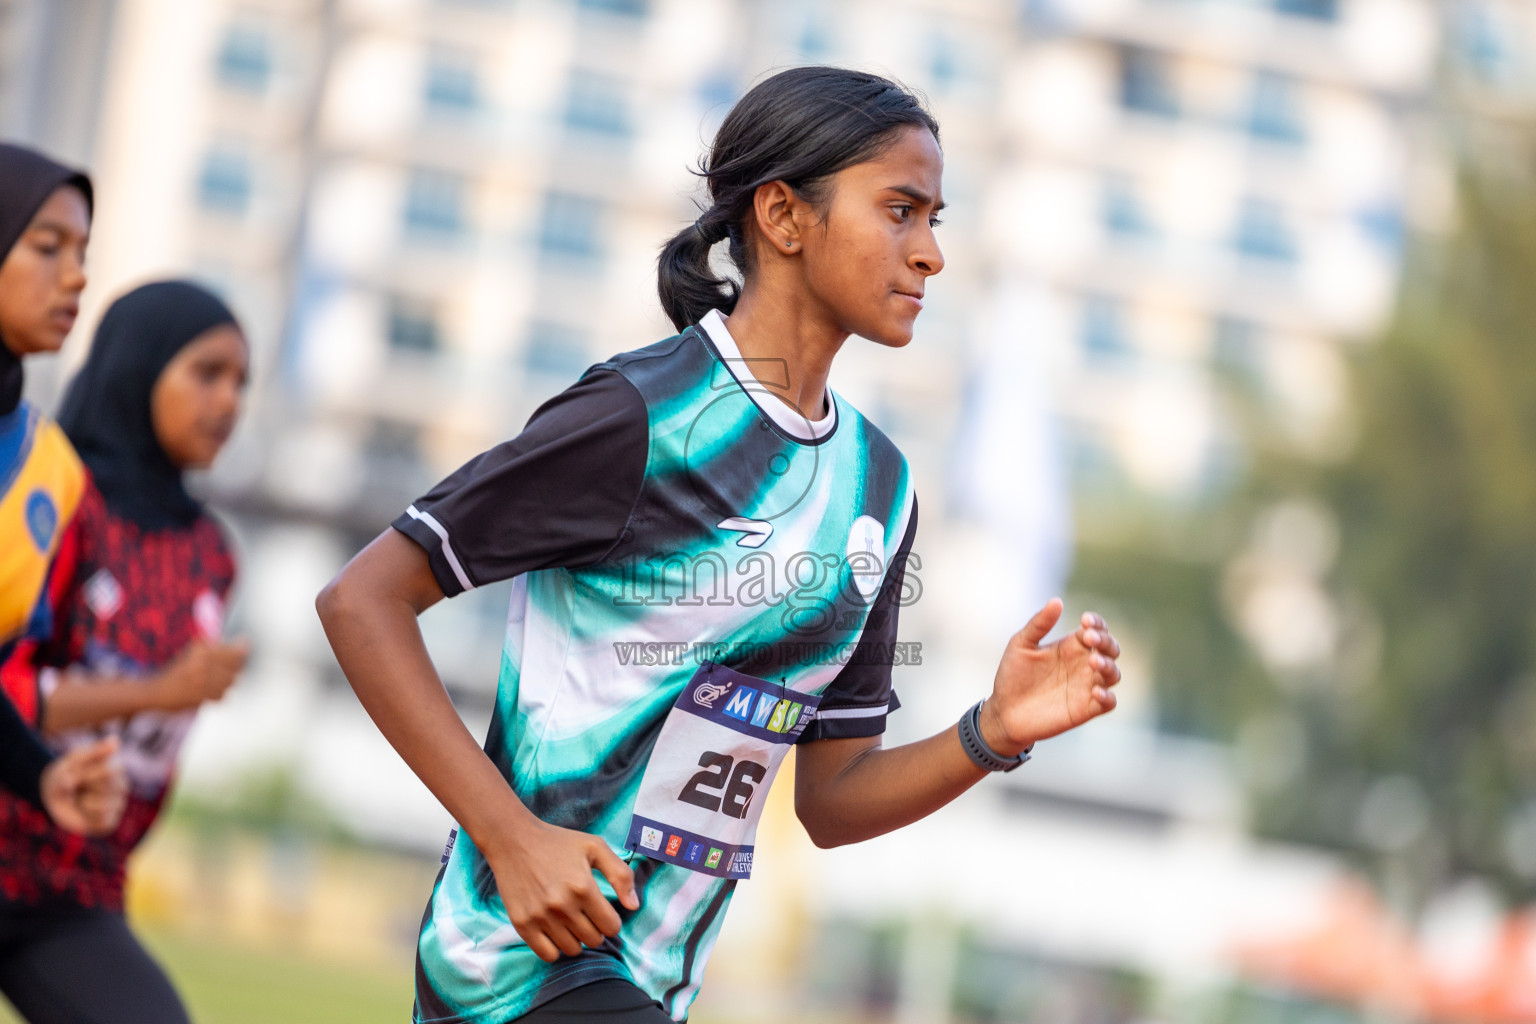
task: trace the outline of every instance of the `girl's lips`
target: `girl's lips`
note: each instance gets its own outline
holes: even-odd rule
[[[906,300],[911,303],[920,311],[923,307],[923,299],[921,296],[898,291],[894,293],[899,297]]]
[[[66,332],[72,329],[77,318],[77,312],[69,309],[61,309],[53,311],[50,315],[50,324]]]

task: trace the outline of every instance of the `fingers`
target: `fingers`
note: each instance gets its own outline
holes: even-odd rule
[[[1017,636],[1027,647],[1036,648],[1056,625],[1063,611],[1064,605],[1060,598],[1052,598],[1045,606],[1030,619]]]
[[[543,931],[529,927],[526,931],[524,926],[520,926],[514,923],[514,927],[532,951],[542,960],[553,963],[559,958],[561,951],[553,941]]]
[[[544,930],[547,937],[560,952],[566,956],[575,957],[580,955],[583,949],[582,943],[564,923],[556,921],[546,923]]]
[[[1121,674],[1117,662],[1095,652],[1089,656],[1088,662],[1090,669],[1098,674],[1101,684],[1107,687],[1111,687],[1117,684],[1121,679]]]
[[[1098,650],[1111,659],[1118,658],[1121,652],[1119,644],[1110,633],[1102,617],[1095,613],[1089,612],[1082,615],[1082,624],[1075,635],[1084,646],[1091,650]]]
[[[599,890],[594,880],[583,886],[573,886],[564,898],[547,906],[535,916],[525,920],[513,920],[514,927],[533,951],[543,959],[552,962],[560,956],[579,956],[584,948],[599,948],[605,943],[605,936],[617,935],[622,925],[618,915]]]
[[[640,902],[635,889],[633,872],[603,841],[595,841],[589,849],[589,860],[592,866],[601,872],[608,881],[624,906],[631,910],[639,910]],[[618,921],[617,914],[614,912],[614,931],[607,931],[609,935],[617,933]],[[611,914],[613,910],[604,899],[603,904]]]
[[[119,748],[119,739],[115,736],[110,736],[95,741],[87,745],[69,751],[60,756],[60,760],[69,766],[73,771],[82,773],[96,771],[113,760]]]
[[[242,639],[230,642],[217,644],[213,651],[214,655],[221,666],[233,671],[237,672],[243,668],[248,658],[250,651],[249,640]]]

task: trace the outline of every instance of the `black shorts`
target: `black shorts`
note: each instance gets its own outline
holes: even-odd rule
[[[628,1024],[673,1024],[672,1019],[658,1003],[631,982],[611,978],[589,983],[560,996],[515,1019],[516,1024]]]
[[[134,937],[120,913],[100,909],[19,907],[0,904],[0,990],[29,1024],[188,1024],[186,1012],[165,974]]]

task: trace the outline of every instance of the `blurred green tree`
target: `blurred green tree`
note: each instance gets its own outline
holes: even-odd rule
[[[1258,833],[1346,850],[1383,875],[1398,898],[1413,905],[1453,876],[1472,872],[1490,879],[1515,901],[1536,898],[1536,178],[1472,164],[1462,175],[1455,227],[1447,236],[1413,240],[1396,313],[1384,336],[1354,355],[1351,387],[1351,443],[1331,462],[1303,457],[1273,439],[1247,402],[1255,455],[1244,483],[1220,502],[1114,546],[1084,546],[1073,585],[1124,607],[1155,641],[1154,668],[1163,727],[1235,739],[1246,765]]]

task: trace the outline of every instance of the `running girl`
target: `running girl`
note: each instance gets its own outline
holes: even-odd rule
[[[26,631],[47,631],[46,611],[38,604],[48,564],[85,488],[84,469],[59,428],[23,398],[23,356],[59,350],[72,327],[86,280],[83,265],[91,218],[92,188],[86,176],[22,147],[0,144],[0,662]],[[115,757],[115,741],[109,740],[55,758],[30,731],[11,703],[0,699],[0,785],[45,810],[62,827],[79,834],[101,835],[115,828],[124,808],[123,772]]]
[[[599,365],[536,412],[520,436],[477,457],[410,507],[321,593],[318,608],[341,666],[378,727],[459,822],[424,918],[418,945],[416,1021],[602,1020],[641,1022],[685,1019],[736,883],[751,874],[757,814],[784,754],[796,748],[796,813],[818,846],[854,843],[931,814],[992,771],[1017,767],[1033,744],[1113,708],[1118,646],[1094,614],[1063,641],[1042,645],[1063,610],[1054,599],[1006,645],[990,694],[954,726],[918,744],[882,749],[898,609],[917,516],[911,480],[901,452],[826,383],[834,356],[851,334],[894,349],[910,342],[927,281],[945,265],[933,232],[942,203],[938,126],[914,97],[882,77],[813,66],[779,73],[754,87],[726,118],[702,167],[714,204],[662,250],[659,297],[681,334]],[[414,617],[445,595],[515,576],[495,715],[482,753],[455,713],[427,655]],[[742,284],[716,279],[708,257],[714,244],[727,241]]]
[[[201,703],[222,697],[245,662],[246,645],[222,641],[224,604],[235,570],[221,527],[183,487],[184,470],[209,466],[227,440],[238,416],[247,370],[247,343],[229,311],[216,297],[188,282],[166,282],[142,286],[114,302],[101,322],[87,361],[67,391],[59,420],[91,472],[91,480],[49,575],[48,600],[54,627],[47,640],[20,648],[5,673],[12,698],[39,709],[41,728],[68,747],[104,735],[120,738],[130,784],[127,814],[111,836],[87,841],[64,834],[21,802],[0,796],[0,989],[28,1020],[102,1024],[187,1021],[186,1014],[168,980],[130,932],[122,915],[126,860],[154,822],[168,793],[181,744]]]

